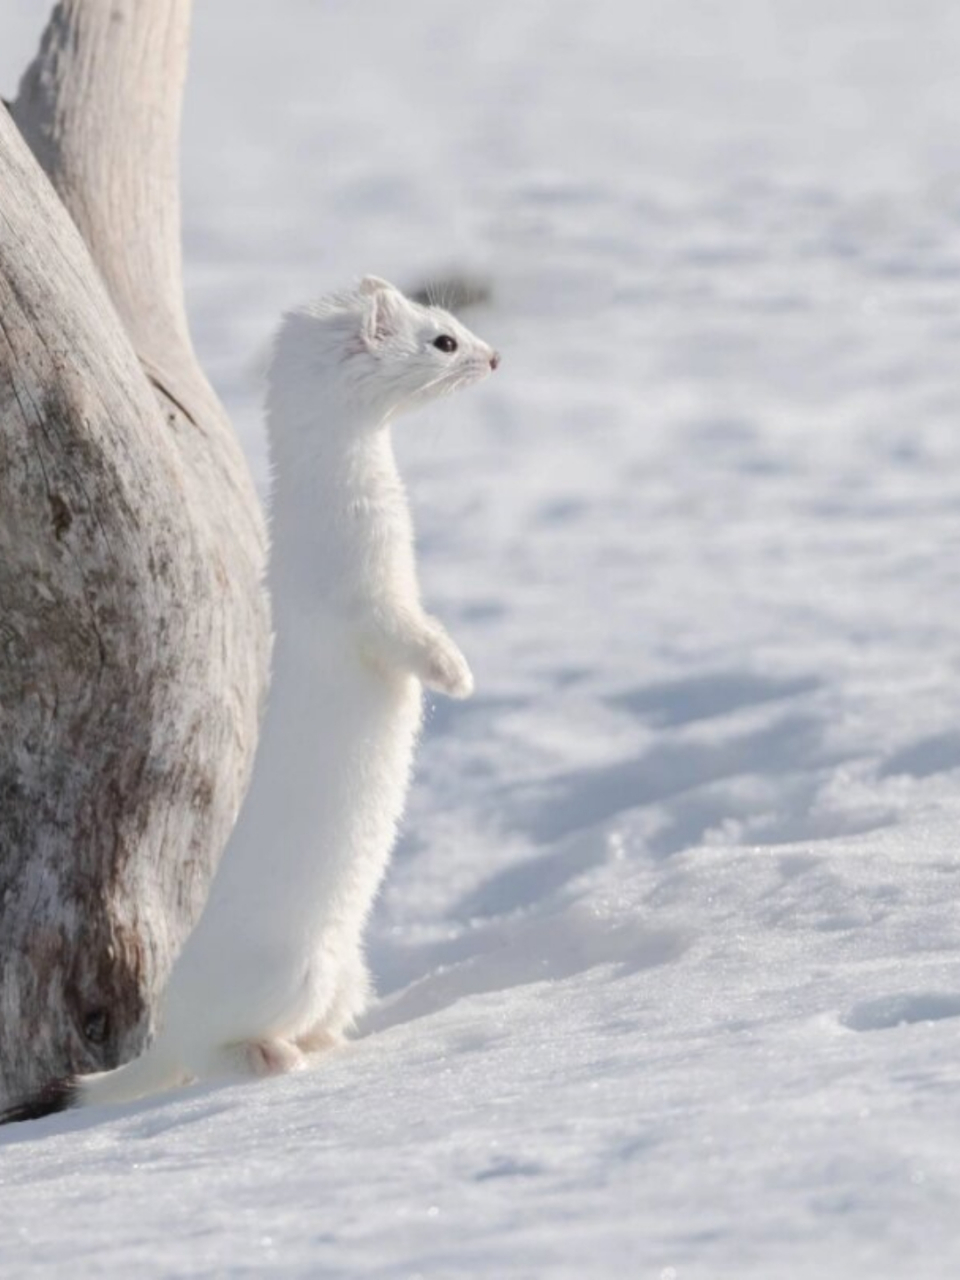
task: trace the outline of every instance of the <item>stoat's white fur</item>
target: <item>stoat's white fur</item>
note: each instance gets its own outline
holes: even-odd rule
[[[303,1054],[338,1043],[363,1009],[370,989],[361,947],[364,922],[384,873],[403,807],[421,718],[421,685],[461,699],[473,691],[470,668],[445,629],[421,607],[409,509],[391,447],[390,424],[395,415],[483,377],[497,364],[497,354],[443,310],[413,304],[386,282],[368,276],[359,288],[287,314],[277,335],[269,377],[267,409],[274,467],[272,582],[276,632],[275,673],[251,790],[240,823],[217,873],[208,902],[169,979],[157,1036],[145,1055],[120,1069],[75,1080],[73,1105],[128,1100],[193,1078],[290,1070],[301,1063]]]

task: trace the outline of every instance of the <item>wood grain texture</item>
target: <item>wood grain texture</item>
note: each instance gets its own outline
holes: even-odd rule
[[[182,302],[177,155],[189,15],[188,0],[68,0],[57,6],[9,114],[0,106],[0,1106],[64,1072],[116,1065],[139,1050],[160,984],[201,906],[248,781],[267,676],[270,631],[263,577],[267,544],[261,511],[238,441],[193,355]]]

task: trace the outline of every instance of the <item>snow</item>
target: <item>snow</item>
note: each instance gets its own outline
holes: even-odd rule
[[[206,1],[198,7],[183,150],[189,299],[197,343],[264,481],[257,370],[279,308],[371,271],[410,285],[452,267],[490,278],[493,300],[467,321],[504,352],[503,366],[487,385],[401,425],[399,445],[417,514],[426,594],[473,661],[479,689],[472,703],[434,707],[401,846],[369,936],[381,999],[358,1042],[308,1073],[258,1085],[207,1086],[114,1111],[89,1111],[2,1131],[0,1274],[559,1277],[953,1277],[958,1269],[960,730],[958,723],[960,143],[960,10],[942,0],[742,0],[489,1],[484,5]],[[31,0],[0,0],[0,84],[10,93],[44,16]]]

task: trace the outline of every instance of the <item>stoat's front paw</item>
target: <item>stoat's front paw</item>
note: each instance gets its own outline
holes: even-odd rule
[[[422,646],[419,675],[423,683],[428,687],[455,699],[467,699],[474,691],[474,679],[466,659],[451,639],[443,632],[429,636]]]

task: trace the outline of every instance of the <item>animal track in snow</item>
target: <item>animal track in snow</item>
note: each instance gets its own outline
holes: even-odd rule
[[[610,699],[612,704],[632,712],[658,727],[672,727],[722,716],[744,709],[810,692],[818,688],[821,683],[814,677],[797,677],[786,679],[774,679],[743,671],[730,671],[697,676],[645,686],[619,694]]]
[[[960,767],[960,734],[942,733],[919,741],[899,751],[888,760],[881,770],[881,776],[907,775],[920,779]]]
[[[842,1025],[853,1031],[879,1031],[922,1022],[932,1022],[960,1016],[960,993],[938,992],[916,992],[891,995],[859,1003],[840,1019]]]
[[[664,801],[707,784],[742,774],[783,774],[821,764],[823,726],[816,717],[790,713],[761,728],[716,743],[667,742],[634,759],[554,777],[540,784],[518,788],[512,805],[514,826],[544,844],[611,818],[625,810]]]

